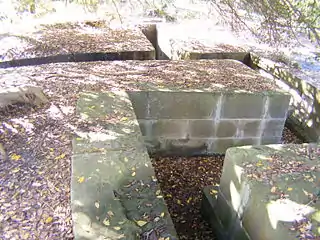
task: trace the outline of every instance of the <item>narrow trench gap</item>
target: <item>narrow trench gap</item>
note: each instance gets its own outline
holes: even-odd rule
[[[169,156],[153,154],[149,154],[158,180],[176,230],[180,239],[184,240],[205,239],[217,239],[209,223],[204,220],[200,212],[202,197],[202,191],[205,186],[219,184],[222,172],[225,154],[221,154],[202,156],[185,157],[181,156]],[[295,144],[300,144],[304,141],[285,125],[283,132],[281,143],[286,144],[292,143]]]

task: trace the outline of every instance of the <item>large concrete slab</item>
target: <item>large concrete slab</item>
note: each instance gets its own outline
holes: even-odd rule
[[[269,92],[243,92],[219,90],[221,91],[201,92],[153,91],[129,92],[129,94],[136,112],[140,127],[146,143],[149,152],[154,154],[177,155],[191,155],[220,153],[224,153],[230,147],[235,146],[280,143],[281,138],[286,119],[290,98],[289,94],[267,91]]]
[[[213,221],[218,221],[220,225],[217,229],[222,236],[227,236],[231,239],[239,239],[234,236],[234,229],[243,229],[248,234],[249,238],[257,240],[262,239],[306,239],[311,238],[315,239],[319,237],[319,227],[320,221],[318,217],[320,208],[318,200],[320,189],[318,185],[320,175],[319,171],[320,163],[319,145],[303,145],[282,145],[252,146],[229,148],[226,153],[222,175],[218,191],[212,201],[206,192],[206,206],[213,216],[206,216]]]
[[[319,76],[311,76],[306,72],[292,67],[284,66],[283,64],[277,63],[269,59],[259,56],[255,54],[251,54],[254,65],[262,69],[266,72],[271,74],[275,77],[281,79],[278,82],[279,86],[289,92],[292,96],[290,104],[291,112],[288,118],[288,122],[298,133],[300,135],[308,141],[317,141],[320,135],[320,120],[318,116],[320,109],[320,93],[317,77]]]
[[[170,216],[157,181],[148,153],[142,141],[141,134],[129,97],[125,92],[87,92],[82,94],[78,100],[77,111],[82,121],[87,123],[87,127],[93,127],[92,131],[76,131],[77,135],[73,141],[72,173],[71,188],[71,202],[75,239],[87,240],[92,239],[142,239],[148,235],[172,239],[176,239],[176,233]]]
[[[55,62],[69,62],[109,60],[146,60],[155,59],[155,50],[152,45],[139,29],[112,29],[108,27],[106,23],[102,21],[93,22],[70,23],[63,23],[51,25],[44,25],[30,32],[19,34],[6,34],[1,36],[0,41],[0,67],[32,65]]]
[[[158,46],[157,51],[158,58],[163,60],[168,59],[176,60],[183,59],[235,59],[243,62],[247,60],[248,51],[246,50],[238,44],[230,41],[235,36],[230,36],[230,33],[220,28],[203,29],[204,25],[197,25],[170,23],[157,23],[157,42]],[[208,35],[205,37],[201,36],[201,31],[205,31]]]
[[[73,91],[65,94],[74,94],[88,90],[100,90],[109,91],[118,90],[139,91],[143,90],[148,91],[191,91],[189,90],[201,92],[216,90],[237,90],[258,92],[272,90],[279,90],[280,88],[274,83],[238,61],[230,60],[205,60],[183,61],[165,61],[148,60],[144,61],[107,61],[87,62],[46,64],[38,66],[34,66],[4,69],[0,69],[0,82],[1,86],[13,84],[18,84],[17,79],[38,85],[48,90],[52,97],[57,97],[62,92],[54,91],[58,85],[68,85]]]

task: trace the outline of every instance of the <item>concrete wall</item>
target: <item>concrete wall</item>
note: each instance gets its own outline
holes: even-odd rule
[[[159,23],[156,25],[157,39],[157,59],[161,60],[165,60],[169,59],[173,60],[190,59],[233,59],[245,62],[248,54],[247,50],[239,46],[234,42],[234,36],[230,35],[225,29],[215,29],[210,25],[202,24],[200,25],[168,23]]]
[[[253,64],[256,66],[271,74],[280,80],[278,84],[292,95],[292,98],[290,104],[290,110],[288,116],[288,122],[300,136],[309,142],[318,141],[320,134],[320,89],[303,79],[306,76],[300,75],[298,72],[294,73],[294,69],[285,68],[274,62],[268,59],[262,58],[251,53]]]
[[[279,143],[285,122],[290,99],[290,95],[275,92],[259,93],[231,92],[232,91],[218,92],[163,92],[151,91],[149,92],[130,92],[129,95],[134,107],[137,118],[149,152],[153,153],[169,155],[196,155],[201,154],[224,153],[226,149],[232,146],[251,145],[275,143]]]

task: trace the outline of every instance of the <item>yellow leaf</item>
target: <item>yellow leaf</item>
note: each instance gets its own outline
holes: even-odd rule
[[[213,189],[210,191],[211,196],[212,195],[214,195],[218,193],[218,191]]]
[[[276,186],[273,186],[270,191],[273,193],[275,193],[277,188]]]
[[[156,195],[160,195],[161,191],[162,190],[157,190],[156,193]]]
[[[290,187],[286,190],[288,191],[292,191],[294,189]]]
[[[52,148],[48,149],[52,152],[54,151],[54,148]]]
[[[118,231],[118,230],[122,229],[118,226],[115,226],[114,229]]]
[[[21,155],[18,155],[14,153],[11,155],[11,159],[16,161],[21,159]]]
[[[136,172],[133,172],[131,175],[134,177],[136,174]]]
[[[193,199],[191,198],[193,197],[189,197],[187,200],[188,205],[191,201]]]
[[[139,227],[141,227],[145,225],[146,223],[147,225],[147,222],[142,220],[140,220],[136,222]]]
[[[172,195],[171,194],[167,194],[166,197],[171,198],[172,198]]]
[[[160,215],[160,217],[164,217],[165,213],[163,211]]]
[[[122,121],[127,121],[129,119],[127,117],[123,117],[119,120]]]
[[[78,183],[83,183],[85,179],[83,176],[78,178]]]
[[[104,225],[109,226],[110,226],[110,220],[109,219],[105,219],[103,222]]]
[[[95,203],[95,207],[98,208],[100,207],[99,202],[97,200]]]
[[[54,220],[53,219],[52,217],[48,217],[47,219],[46,217],[45,223],[49,224],[50,223]]]
[[[177,202],[180,206],[181,204],[181,200],[178,199]]]
[[[13,168],[12,173],[16,173],[20,171],[20,168],[18,167],[14,169]]]
[[[55,160],[59,160],[64,158],[66,154],[64,153],[60,155],[55,158]]]
[[[258,166],[263,166],[262,162],[260,160],[257,164],[256,162],[256,166],[257,166],[260,167]]]
[[[128,162],[128,158],[126,156],[124,159],[125,162]]]

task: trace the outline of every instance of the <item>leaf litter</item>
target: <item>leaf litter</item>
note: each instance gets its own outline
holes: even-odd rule
[[[38,66],[0,69],[0,88],[10,87],[14,85],[19,86],[21,80],[21,84],[34,84],[42,88],[51,102],[41,107],[34,107],[29,105],[15,104],[0,112],[0,142],[9,158],[0,158],[0,217],[2,224],[1,235],[2,239],[73,239],[70,203],[70,175],[72,150],[71,145],[71,140],[75,135],[75,130],[85,131],[93,127],[100,129],[94,122],[83,120],[77,116],[75,112],[77,100],[80,92],[87,91],[140,90],[162,87],[173,89],[190,89],[202,87],[208,90],[219,89],[222,85],[230,89],[239,89],[260,91],[274,89],[274,84],[266,81],[255,75],[251,78],[236,81],[230,76],[246,70],[245,66],[233,71],[233,62],[228,63],[229,75],[225,75],[223,69],[228,68],[218,62],[211,61],[205,62],[147,61],[137,63],[133,61],[117,62],[79,63],[67,63],[49,64]],[[201,188],[205,185],[218,182],[220,167],[212,168],[213,175],[209,178],[207,172],[212,162],[208,160],[208,166],[197,170],[198,175],[188,176],[193,172],[191,168],[204,161],[198,161],[186,160],[190,164],[182,163],[189,173],[178,167],[176,174],[169,169],[174,165],[169,161],[161,161],[155,165],[163,169],[162,175],[158,171],[158,177],[162,180],[165,196],[178,231],[187,233],[180,239],[187,239],[192,236],[201,236],[207,232],[211,235],[211,231],[202,221],[198,222],[200,196]],[[127,116],[117,113],[109,116],[105,121],[126,121]],[[62,117],[56,118],[57,114],[51,114],[50,109],[53,104]],[[55,221],[41,221],[46,216],[51,216]],[[79,185],[85,180],[84,176],[79,176]],[[199,231],[205,231],[197,235],[195,229],[200,225]],[[185,213],[189,213],[196,218],[188,217]],[[184,73],[183,69],[188,69],[189,74]],[[166,184],[164,176],[169,180]],[[186,187],[182,192],[181,186]]]

